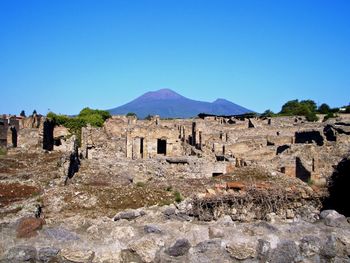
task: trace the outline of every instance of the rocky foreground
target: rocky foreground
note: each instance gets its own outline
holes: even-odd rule
[[[29,217],[10,223],[1,225],[1,238],[0,245],[2,262],[350,262],[350,225],[345,217],[332,210],[326,210],[321,213],[319,219],[315,218],[312,223],[299,218],[281,220],[278,216],[270,215],[270,221],[258,221],[247,223],[233,222],[230,216],[223,216],[215,221],[205,222],[197,220],[187,214],[188,204],[185,200],[176,206],[172,205],[160,207],[154,206],[146,209],[128,210],[120,212],[112,219],[103,216],[97,219],[86,218],[79,215],[53,222],[44,219]]]
[[[289,178],[284,175],[264,173],[252,168],[237,168],[233,174],[222,178],[172,178],[166,175],[155,177],[143,184],[133,182],[126,171],[145,169],[158,169],[157,161],[153,166],[143,162],[131,163],[117,168],[115,164],[91,160],[83,160],[79,172],[64,186],[64,174],[62,170],[62,154],[58,153],[49,154],[41,151],[26,153],[13,151],[0,158],[0,262],[186,262],[350,262],[350,225],[347,218],[332,210],[326,210],[320,213],[319,191],[297,179]],[[35,206],[41,204],[44,211],[39,218],[34,217]],[[174,199],[175,189],[182,194],[181,198]]]

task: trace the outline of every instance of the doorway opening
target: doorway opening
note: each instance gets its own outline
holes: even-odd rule
[[[167,143],[165,139],[164,140],[162,139],[158,139],[157,142],[157,154],[162,154],[166,155],[166,143]]]
[[[143,158],[144,152],[144,138],[140,138],[140,152],[141,158]]]

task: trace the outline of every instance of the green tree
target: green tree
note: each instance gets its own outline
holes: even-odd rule
[[[261,117],[271,117],[275,116],[275,113],[269,109],[265,110],[261,115]]]
[[[21,118],[22,117],[26,117],[25,111],[23,109],[20,113]]]
[[[322,114],[328,114],[331,110],[328,104],[324,103],[320,105],[318,109],[318,112]]]
[[[283,105],[280,113],[281,115],[292,116],[294,115],[305,116],[308,121],[317,121],[318,119],[316,112],[317,106],[315,102],[311,100],[303,100],[299,102],[298,100],[293,100],[289,101]]]
[[[331,110],[329,110],[333,113],[338,113],[340,109],[336,107],[337,108],[331,108]]]
[[[345,113],[350,113],[350,102],[349,105],[345,107]]]
[[[125,115],[128,117],[134,116],[137,117],[136,113],[132,112],[130,112]]]
[[[81,116],[78,116],[78,119],[83,120],[83,122],[88,123],[93,126],[98,127],[102,127],[104,122],[104,120],[102,116],[96,113],[92,114],[86,115]]]
[[[295,111],[296,112],[300,105],[298,100],[296,99],[297,100],[292,100],[285,103],[282,107],[280,114],[285,115],[294,115]]]
[[[79,118],[85,119],[87,123],[90,123],[91,125],[100,127],[102,126],[104,121],[111,117],[110,113],[108,111],[102,110],[95,110],[87,107],[83,109],[82,109],[79,114],[78,117]]]
[[[153,115],[148,114],[145,118],[145,120],[151,120],[153,117]]]
[[[300,101],[301,106],[302,105],[306,105],[307,108],[312,112],[316,112],[317,108],[317,107],[316,103],[312,100],[302,100],[304,101]]]

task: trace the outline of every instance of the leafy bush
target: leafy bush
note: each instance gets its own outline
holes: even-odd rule
[[[333,112],[329,112],[324,118],[323,121],[325,121],[331,118],[335,118],[336,116],[336,114],[335,116]]]
[[[276,114],[272,111],[269,109],[268,109],[262,113],[261,116],[262,117],[274,117]]]
[[[87,107],[83,109],[82,109],[77,117],[86,118],[89,120],[90,117],[92,122],[96,121],[97,116],[103,120],[102,124],[98,125],[93,125],[93,123],[87,122],[94,126],[98,126],[101,127],[106,119],[110,118],[111,116],[109,112],[104,110],[95,110]]]
[[[310,112],[305,115],[307,121],[311,122],[315,122],[319,120],[319,119],[316,114],[315,112]]]
[[[328,112],[328,113],[325,117],[324,115],[323,121],[325,121],[331,118],[334,118],[338,116],[336,115],[332,112]]]
[[[125,115],[128,117],[134,116],[137,117],[136,113],[132,112],[130,112]]]
[[[104,122],[104,120],[102,116],[98,114],[90,114],[92,115],[88,115],[78,116],[78,119],[85,123],[89,123],[92,126],[98,127],[102,127]]]
[[[184,200],[183,199],[183,198],[180,192],[176,191],[174,193],[175,201],[178,203]]]
[[[76,135],[78,140],[79,146],[81,139],[81,131],[82,127],[84,127],[88,124],[95,127],[102,127],[105,120],[111,117],[110,113],[106,111],[102,110],[94,110],[89,108],[85,108],[81,110],[78,116],[72,117],[66,115],[56,114],[50,111],[47,115],[47,117],[55,122],[55,125],[61,125],[66,127],[71,133]]]
[[[338,113],[340,109],[338,108],[332,108],[330,111],[333,113]]]
[[[144,187],[145,185],[145,183],[143,182],[137,182],[136,185],[138,187]]]

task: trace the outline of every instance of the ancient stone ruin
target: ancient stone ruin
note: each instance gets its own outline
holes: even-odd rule
[[[347,192],[349,177],[350,115],[341,114],[335,119],[330,119],[325,122],[307,122],[304,117],[257,118],[253,116],[217,116],[203,115],[199,118],[163,120],[158,115],[148,120],[139,120],[134,116],[114,116],[108,119],[100,129],[89,125],[81,129],[81,134],[72,134],[66,127],[60,126],[42,116],[23,118],[4,116],[0,121],[0,146],[7,148],[7,154],[0,157],[0,221],[1,227],[0,262],[349,262],[350,246],[349,207],[347,201]]]

